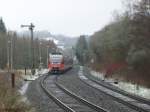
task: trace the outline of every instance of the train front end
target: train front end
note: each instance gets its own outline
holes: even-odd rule
[[[60,53],[52,53],[54,54],[50,54],[49,57],[49,62],[48,66],[50,74],[51,73],[62,73],[64,70],[64,58],[62,54]]]

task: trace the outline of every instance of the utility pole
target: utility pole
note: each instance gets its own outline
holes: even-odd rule
[[[10,47],[9,47],[11,42],[12,41],[8,40],[7,45],[7,61],[8,73],[10,70],[10,55],[9,50],[10,52]]]
[[[10,56],[11,68],[11,72],[13,69],[13,36],[11,36],[11,40],[10,51],[11,49],[10,53],[11,55],[10,54],[11,58]]]
[[[7,48],[7,52],[8,58],[7,56],[8,60],[8,72],[11,72],[11,80],[12,88],[15,88],[15,74],[12,72],[14,72],[13,69],[13,41],[14,33],[10,31],[9,33],[8,31],[8,41],[7,45],[8,43]],[[10,36],[10,40],[9,38]]]
[[[49,60],[49,45],[47,45],[47,66],[48,68]]]
[[[35,72],[34,56],[34,51],[33,38],[33,30],[35,26],[31,23],[30,25],[21,25],[21,27],[28,27],[31,33],[31,70],[33,76]]]
[[[39,65],[41,68],[41,47],[42,43],[40,41],[39,53]]]
[[[13,37],[14,33],[11,31],[9,31],[8,34],[9,38],[8,43],[8,52],[7,50],[8,56],[8,67],[11,71],[12,73],[13,65]]]
[[[150,15],[150,0],[148,0],[148,12]]]

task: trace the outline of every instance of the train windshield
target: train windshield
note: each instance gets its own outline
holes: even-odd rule
[[[61,63],[62,61],[63,56],[60,54],[54,54],[56,55],[53,54],[51,55],[50,56],[50,62],[53,63]]]

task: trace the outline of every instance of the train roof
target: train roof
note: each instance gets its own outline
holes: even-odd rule
[[[62,55],[62,53],[58,52],[52,52],[54,53],[50,53],[50,55]]]

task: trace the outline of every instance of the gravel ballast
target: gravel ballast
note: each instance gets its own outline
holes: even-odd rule
[[[40,85],[40,80],[44,77],[41,77],[35,80],[30,83],[26,93],[26,95],[31,104],[31,106],[35,108],[36,110],[36,112],[63,112],[65,111],[61,109],[58,105],[53,102],[54,101],[50,99],[43,91]]]
[[[119,103],[116,101],[111,97],[99,91],[94,88],[90,87],[83,82],[78,78],[78,70],[79,69],[75,68],[71,70],[62,75],[58,78],[58,82],[64,86],[71,91],[80,96],[93,103],[106,109],[111,111],[112,112],[138,112],[134,110],[120,103]]]

